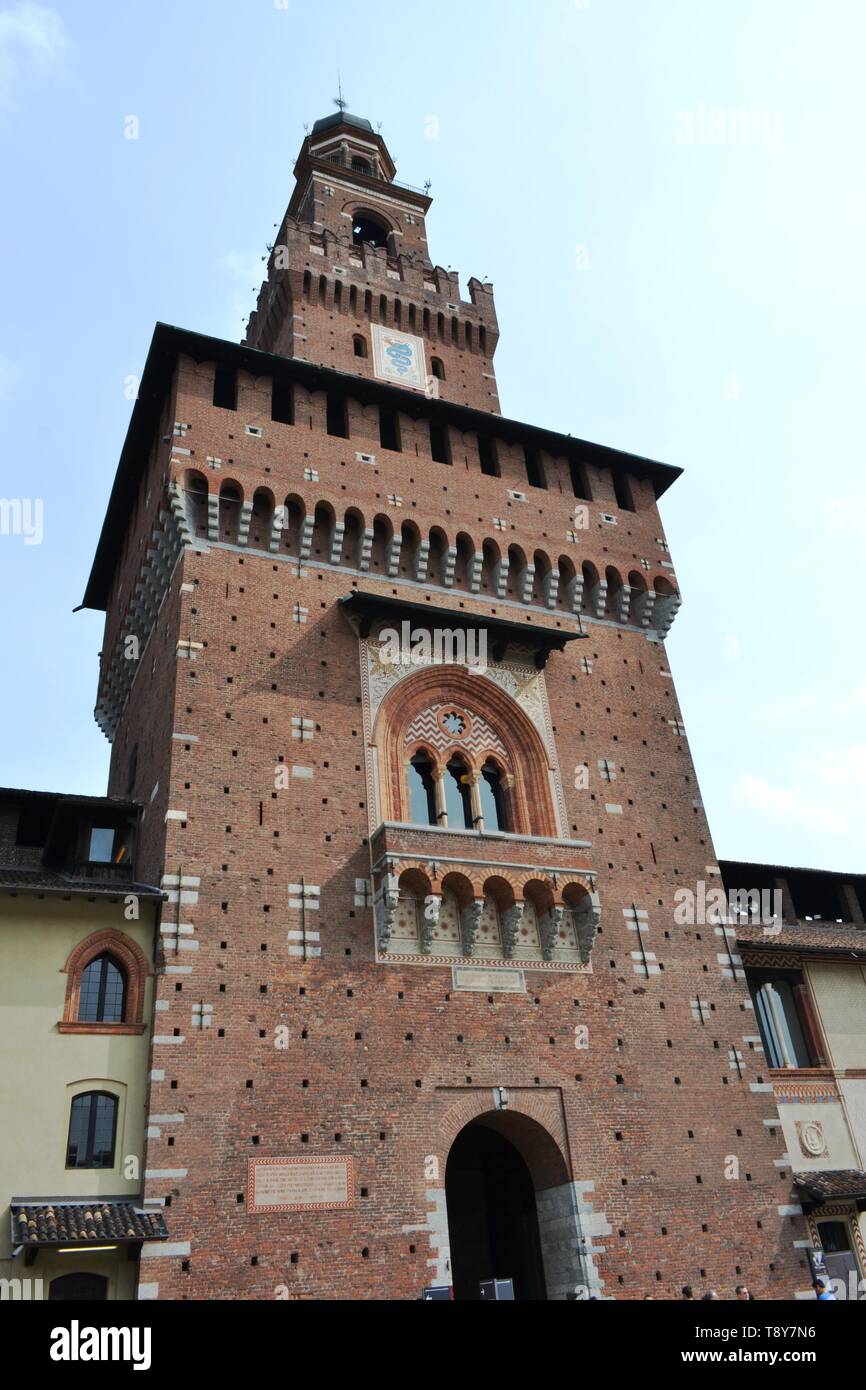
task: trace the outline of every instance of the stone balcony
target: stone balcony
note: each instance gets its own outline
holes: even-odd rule
[[[596,873],[588,866],[588,842],[489,832],[476,833],[386,822],[374,834],[372,844],[373,885],[379,959],[435,963],[506,962],[532,969],[587,969],[601,913],[595,889]]]

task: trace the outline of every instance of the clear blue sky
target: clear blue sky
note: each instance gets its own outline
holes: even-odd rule
[[[339,67],[351,110],[381,125],[405,182],[433,181],[432,257],[494,282],[503,337],[497,363],[504,413],[684,466],[687,472],[661,505],[685,601],[668,646],[718,855],[863,871],[866,842],[866,477],[863,436],[866,399],[866,207],[862,57],[866,44],[866,4],[850,0],[442,0],[436,6],[257,0],[88,0],[41,5],[0,2],[0,156],[3,172],[0,319],[1,497],[43,500],[44,541],[1,535],[3,784],[96,793],[104,791],[109,749],[92,720],[102,616],[71,611],[81,598],[130,411],[123,382],[140,371],[156,319],[237,340],[261,278],[264,247],[285,208],[304,124],[332,111]],[[140,139],[123,138],[127,117],[139,118]]]

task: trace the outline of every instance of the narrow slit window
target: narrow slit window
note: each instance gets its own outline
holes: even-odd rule
[[[271,415],[272,421],[280,423],[294,424],[294,408],[293,389],[291,384],[274,378],[272,384],[272,394]]]
[[[430,421],[430,435],[431,449],[433,461],[445,464],[451,464],[450,447],[447,428],[440,423]]]
[[[479,456],[482,474],[500,478],[501,474],[495,442],[489,436],[479,436],[478,443]]]
[[[217,364],[214,379],[213,402],[214,407],[235,411],[237,407],[237,374],[235,369]]]
[[[347,407],[345,399],[341,397],[328,396],[327,403],[327,433],[332,436],[344,438],[349,438]]]
[[[584,466],[578,460],[571,458],[569,462],[569,466],[573,495],[581,500],[592,501],[592,496]]]
[[[396,411],[380,408],[380,443],[383,449],[401,453],[401,444],[399,419]]]
[[[525,451],[525,463],[527,479],[530,486],[546,490],[547,484],[542,457],[540,451],[527,447]]]
[[[636,510],[629,478],[614,471],[613,478],[615,494],[618,506],[622,510],[633,512]]]

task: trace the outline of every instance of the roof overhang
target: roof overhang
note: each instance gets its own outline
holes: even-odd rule
[[[13,1197],[10,1202],[10,1231],[12,1251],[24,1250],[26,1264],[31,1265],[41,1249],[92,1249],[96,1247],[136,1246],[146,1242],[168,1240],[168,1233],[162,1212],[144,1210],[140,1199],[92,1197],[33,1198]]]
[[[14,881],[9,876],[17,870],[5,871],[0,867],[0,896],[7,897],[33,896],[37,897],[56,896],[61,898],[80,897],[90,900],[102,898],[111,901],[121,901],[130,897],[157,902],[166,901],[166,895],[160,888],[131,880],[125,881],[119,879],[114,883],[90,882],[80,877],[68,877],[58,874],[40,878],[38,868],[28,878],[22,870]]]
[[[532,623],[523,624],[441,605],[413,603],[368,591],[356,590],[338,602],[340,606],[353,623],[360,638],[367,639],[378,622],[409,623],[410,633],[416,627],[428,632],[435,623],[437,629],[486,634],[486,647],[495,663],[502,662],[510,645],[531,650],[537,669],[543,669],[553,651],[563,651],[570,642],[587,638],[589,634],[582,631],[566,631]]]
[[[117,559],[122,546],[147,455],[159,425],[162,406],[171,385],[179,356],[186,355],[198,362],[217,361],[260,377],[269,376],[313,390],[341,393],[365,405],[380,404],[415,418],[426,417],[460,431],[493,435],[507,443],[542,449],[554,456],[570,457],[652,482],[656,497],[661,497],[683,472],[680,468],[441,399],[430,399],[420,392],[282,356],[160,323],[156,325],[113,485],[82,607],[105,611]]]
[[[335,183],[339,183],[341,179],[350,180],[353,188],[367,191],[373,199],[396,199],[399,203],[408,204],[426,216],[433,201],[432,196],[419,189],[392,179],[384,179],[345,167],[311,153],[305,148],[298,160],[294,172],[296,181],[287,210],[289,216],[295,217],[306,197],[310,175],[318,174]]]

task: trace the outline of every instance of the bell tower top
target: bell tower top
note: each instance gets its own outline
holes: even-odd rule
[[[486,411],[501,413],[492,362],[499,337],[492,286],[473,278],[468,282],[470,300],[461,300],[458,272],[433,265],[428,249],[426,219],[432,200],[428,191],[396,181],[396,165],[382,136],[369,121],[347,111],[341,95],[336,112],[315,122],[303,142],[294,168],[295,186],[268,264],[268,273],[249,321],[245,343],[255,348],[407,387]]]
[[[393,181],[397,169],[382,138],[369,121],[341,110],[332,115],[316,121],[305,143],[304,149],[312,156],[388,182]]]

